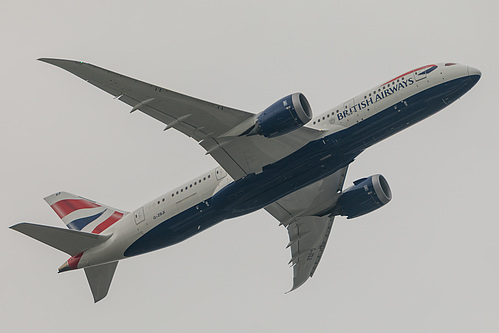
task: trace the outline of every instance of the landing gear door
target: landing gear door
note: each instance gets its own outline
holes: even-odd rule
[[[142,206],[141,208],[140,208],[134,212],[134,217],[136,225],[137,225],[144,221],[145,219],[144,210]]]

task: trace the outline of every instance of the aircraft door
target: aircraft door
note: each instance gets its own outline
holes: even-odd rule
[[[138,233],[143,234],[145,233],[145,229],[146,229],[148,225],[149,224],[145,222],[144,223],[145,219],[144,207],[142,207],[138,209],[133,213],[134,215],[134,219],[136,226],[135,226]]]
[[[216,178],[218,180],[220,180],[224,178],[227,174],[227,173],[224,169],[220,168],[217,168],[215,172]]]
[[[145,220],[145,216],[143,207],[140,208],[134,212],[134,218],[136,225],[138,225]]]

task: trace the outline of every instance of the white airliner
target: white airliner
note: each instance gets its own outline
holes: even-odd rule
[[[342,190],[348,166],[363,150],[441,110],[458,99],[478,82],[482,73],[475,68],[453,63],[432,64],[412,70],[373,88],[315,117],[304,95],[298,92],[282,98],[258,114],[250,113],[190,97],[83,62],[44,58],[39,60],[62,68],[107,92],[132,107],[131,112],[138,110],[164,123],[167,129],[174,128],[195,140],[221,165],[150,201],[131,213],[65,192],[59,192],[44,198],[69,229],[26,223],[10,227],[72,256],[59,268],[59,272],[84,268],[95,302],[106,297],[119,260],[163,248],[180,242],[222,221],[264,208],[287,229],[294,277],[291,291],[297,288],[313,275],[320,261],[332,228],[334,217],[338,215],[354,218],[368,213],[388,203],[393,195],[385,178],[379,174],[357,180],[347,190]]]

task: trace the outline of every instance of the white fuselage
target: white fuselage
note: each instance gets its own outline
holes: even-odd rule
[[[205,173],[151,201],[127,215],[106,230],[103,234],[112,234],[111,238],[102,244],[85,252],[81,258],[78,268],[91,266],[126,258],[125,251],[136,241],[162,223],[165,223],[179,214],[194,207],[201,212],[209,206],[210,198],[234,181],[220,166]],[[345,130],[357,124],[358,131],[362,131],[362,123],[372,117],[388,110],[402,112],[406,100],[429,89],[441,86],[443,89],[448,82],[473,75],[479,75],[475,69],[461,65],[436,64],[427,66],[409,72],[383,84],[377,86],[313,118],[306,126],[323,131],[325,137]],[[204,229],[198,226],[199,233]],[[416,122],[422,119],[414,118]],[[408,121],[407,125],[413,124]]]

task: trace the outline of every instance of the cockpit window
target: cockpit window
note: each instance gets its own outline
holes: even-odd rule
[[[446,63],[445,66],[451,66],[456,65],[456,63]]]

